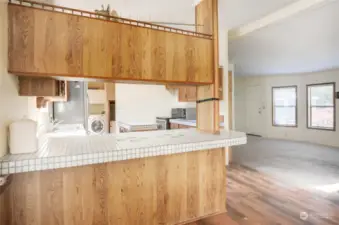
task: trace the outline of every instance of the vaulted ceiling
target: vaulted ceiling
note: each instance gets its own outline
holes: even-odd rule
[[[335,0],[315,8],[307,10],[280,22],[276,23],[238,39],[229,42],[229,60],[236,65],[236,75],[268,75],[291,74],[313,72],[339,68],[339,1]]]
[[[221,28],[226,28],[230,29],[247,23],[260,18],[285,6],[297,0],[219,0],[219,22]]]

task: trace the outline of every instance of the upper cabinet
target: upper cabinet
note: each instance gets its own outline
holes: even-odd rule
[[[68,95],[68,85],[67,81],[61,81],[50,78],[44,78],[32,77],[20,76],[19,79],[19,95],[22,96],[26,96],[45,97],[45,100],[56,101],[67,101]]]
[[[105,88],[105,83],[103,82],[88,82],[88,89],[93,90],[104,90]]]
[[[197,87],[195,86],[179,86],[173,85],[175,86],[166,86],[167,89],[178,89],[178,101],[181,102],[196,102],[197,100]],[[220,81],[218,89],[219,93],[219,99],[222,100],[223,100],[223,85],[224,75],[224,71],[223,67],[219,67],[218,73],[219,77],[219,81]]]
[[[173,28],[165,28],[157,25],[123,19],[107,20],[94,17],[93,13],[75,10],[64,9],[57,7],[33,8],[40,4],[24,5],[9,3],[9,72],[20,75],[38,76],[50,76],[101,79],[105,80],[149,82],[158,83],[201,84],[211,84],[213,80],[213,41],[210,35],[199,34],[186,31],[179,31]]]
[[[195,102],[197,99],[197,87],[195,86],[183,86],[178,89],[178,94],[179,102]]]

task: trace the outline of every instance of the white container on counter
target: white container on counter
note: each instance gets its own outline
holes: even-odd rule
[[[19,154],[32,153],[37,151],[38,149],[37,138],[37,124],[35,121],[28,119],[21,119],[10,124],[9,129],[9,141],[10,153],[13,154]]]

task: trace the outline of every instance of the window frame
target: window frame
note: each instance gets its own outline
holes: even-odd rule
[[[307,129],[315,130],[330,131],[336,131],[336,83],[334,82],[329,82],[325,83],[315,83],[306,85],[306,121]],[[309,125],[312,125],[312,121],[309,124],[309,109],[313,108],[312,107],[311,105],[309,108],[309,87],[320,86],[325,86],[328,85],[332,85],[333,87],[333,128],[327,129],[329,128],[321,127],[313,127]],[[312,116],[311,115],[311,120],[312,120]]]
[[[298,86],[296,85],[291,85],[287,86],[273,86],[271,91],[272,105],[272,126],[275,127],[280,127],[293,128],[297,128],[298,126]],[[275,124],[275,112],[274,95],[274,89],[283,89],[285,88],[294,88],[295,90],[296,95],[295,102],[295,112],[296,120],[294,125],[283,125]]]

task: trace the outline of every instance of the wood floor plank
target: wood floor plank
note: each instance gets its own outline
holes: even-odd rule
[[[272,177],[249,168],[239,165],[232,165],[228,167],[227,190],[227,207],[229,216],[241,225],[252,225],[256,224],[265,225],[279,224],[286,225],[290,224],[293,225],[303,224],[314,225],[335,225],[339,224],[339,207],[336,202],[321,195],[305,190],[288,187]],[[309,217],[305,220],[301,220],[300,215],[301,211],[307,213]]]
[[[253,192],[255,192],[260,193],[261,197],[265,199],[266,204],[268,204],[276,208],[290,216],[296,218],[297,220],[300,216],[300,212],[306,211],[310,211],[310,210],[307,205],[300,204],[300,202],[295,200],[286,190],[280,191],[276,189],[266,187],[263,185],[258,184],[254,185],[252,180],[249,178],[242,178],[241,176],[233,177],[232,176],[234,175],[229,175],[234,179],[235,179],[239,182],[241,182],[253,188]],[[309,219],[314,221],[316,223],[321,223],[321,219],[320,219],[316,217],[313,217]]]

